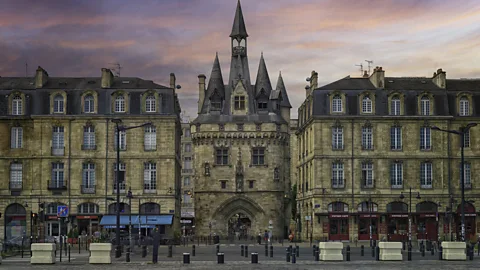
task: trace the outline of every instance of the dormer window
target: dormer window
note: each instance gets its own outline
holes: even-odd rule
[[[53,112],[56,113],[64,113],[64,99],[62,95],[61,94],[57,94],[54,98],[54,108]]]
[[[343,112],[343,110],[342,97],[339,95],[335,95],[332,100],[332,112],[337,113]]]
[[[12,100],[12,115],[22,115],[23,113],[23,101],[21,96],[19,95],[15,95]]]
[[[390,103],[390,115],[400,115],[401,111],[400,110],[400,106],[401,102],[399,96],[393,96]]]
[[[125,97],[123,95],[119,95],[115,97],[115,112],[119,113],[120,112],[125,112]]]
[[[235,110],[245,110],[245,96],[235,96],[234,99],[234,106]]]
[[[470,108],[469,99],[465,96],[463,96],[460,98],[459,105],[459,115],[462,116],[467,116],[471,114],[469,112]]]
[[[94,103],[94,99],[93,95],[89,94],[84,97],[84,113],[94,113],[95,109]]]
[[[268,107],[268,103],[265,101],[259,101],[258,104],[258,109],[262,110],[266,110]]]
[[[156,112],[156,100],[154,95],[152,94],[150,94],[146,97],[145,102],[145,112]]]
[[[372,101],[369,96],[364,96],[362,100],[362,112],[365,113],[372,113]]]
[[[422,96],[421,101],[421,106],[420,111],[421,109],[421,115],[430,115],[430,99],[429,97],[425,95],[426,96]]]
[[[221,110],[222,106],[222,103],[220,99],[216,98],[215,98],[211,100],[211,109],[216,111]]]

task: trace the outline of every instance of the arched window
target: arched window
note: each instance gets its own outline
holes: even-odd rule
[[[120,214],[129,214],[130,212],[130,205],[129,205],[125,203],[121,203],[119,204]],[[108,213],[109,215],[113,215],[116,214],[116,203],[113,203],[108,206]]]
[[[64,111],[64,99],[62,95],[60,94],[56,94],[54,98],[54,113],[63,113]]]
[[[22,115],[23,113],[23,101],[20,95],[15,95],[12,100],[12,115]]]
[[[328,212],[348,212],[348,205],[342,202],[333,202],[328,205]]]
[[[469,111],[469,101],[467,97],[463,96],[460,98],[459,105],[460,110],[459,112],[460,116],[468,116],[470,114]]]
[[[156,112],[156,103],[155,96],[151,94],[150,94],[146,97],[145,102],[145,112]]]
[[[401,112],[400,107],[400,100],[399,96],[396,95],[391,98],[390,107],[390,115],[400,115]]]
[[[117,95],[115,98],[115,112],[125,112],[125,97],[122,95]]]
[[[390,213],[408,213],[408,206],[406,203],[400,202],[392,202],[388,204],[387,205],[387,212]]]
[[[140,214],[143,215],[150,215],[148,214],[155,215],[159,215],[160,213],[160,205],[156,203],[145,203],[140,206]]]
[[[378,210],[378,206],[377,204],[372,202],[365,201],[359,204],[358,205],[358,209],[357,207],[358,212],[377,212]]]
[[[51,203],[47,205],[47,209],[46,214],[49,215],[57,215],[58,210],[58,206],[65,206],[65,204],[56,202],[52,203]]]
[[[429,97],[425,95],[426,96],[422,96],[421,101],[421,115],[430,115],[430,101]]]
[[[437,203],[426,201],[424,202],[418,203],[416,206],[416,212],[419,213],[436,213],[438,209]]]
[[[335,95],[332,100],[332,112],[343,112],[343,108],[342,99],[340,95]]]
[[[97,204],[93,203],[85,203],[78,205],[78,209],[77,213],[80,214],[98,214],[99,212],[99,207]]]
[[[367,95],[363,97],[362,104],[362,112],[365,113],[372,113],[372,101],[368,95]]]
[[[94,113],[94,99],[93,95],[89,94],[84,97],[84,113]]]

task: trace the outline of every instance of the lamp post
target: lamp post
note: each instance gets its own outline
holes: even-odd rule
[[[411,246],[412,235],[411,231],[412,219],[411,215],[412,211],[411,207],[412,205],[412,189],[410,186],[409,191],[409,237],[409,246]],[[406,197],[402,194],[405,192],[401,192],[400,199],[404,200],[403,199]],[[417,197],[415,198],[419,199],[421,198],[419,192],[415,192],[417,193]]]
[[[373,247],[373,230],[372,217],[373,207],[372,203],[371,194],[369,194],[369,200],[368,204],[369,210],[370,224],[369,228],[370,238],[370,247]]]
[[[465,181],[464,176],[465,178],[464,156],[465,138],[465,134],[473,127],[477,126],[477,123],[468,123],[467,125],[459,128],[459,130],[449,130],[438,128],[440,127],[433,126],[431,130],[435,130],[449,133],[461,136],[460,143],[461,141],[461,173],[460,177],[461,187],[461,239],[464,243],[466,239],[465,234],[465,194],[464,196],[465,188]]]
[[[118,118],[110,120],[116,125],[115,127],[117,136],[116,137],[116,194],[116,235],[116,248],[115,257],[117,258],[121,257],[120,229],[120,150],[121,146],[120,145],[120,132],[124,130],[124,132],[128,130],[153,125],[149,122],[141,125],[128,127],[121,125],[122,120]]]
[[[132,248],[132,231],[131,212],[131,201],[133,197],[133,195],[130,187],[127,194],[127,198],[129,199],[130,212],[129,210],[129,244]]]

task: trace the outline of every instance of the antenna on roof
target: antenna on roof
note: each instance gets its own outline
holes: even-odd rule
[[[114,62],[116,63],[108,63],[109,65],[113,65],[114,67],[110,69],[112,70],[116,73],[115,75],[116,77],[120,77],[122,67],[120,63],[118,62]]]
[[[371,67],[373,63],[373,60],[365,60],[368,64],[368,74],[370,74]]]
[[[359,66],[360,68],[361,76],[363,76],[363,72],[364,74],[363,69],[363,65],[361,62],[360,64],[356,64],[355,66]]]
[[[25,77],[28,77],[28,62],[25,62]]]

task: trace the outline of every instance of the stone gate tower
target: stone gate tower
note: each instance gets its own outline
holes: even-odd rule
[[[222,236],[236,236],[246,237],[255,235],[266,230],[271,230],[274,237],[286,237],[290,216],[288,196],[290,189],[290,172],[289,127],[291,106],[281,74],[279,74],[275,90],[272,86],[262,53],[255,83],[251,83],[248,62],[247,33],[240,3],[238,3],[231,33],[231,66],[228,81],[224,82],[217,53],[214,61],[210,78],[206,86],[206,75],[199,75],[199,89],[198,116],[192,123],[192,137],[194,148],[195,187],[194,193],[196,220],[196,235],[205,236],[215,233]]]

